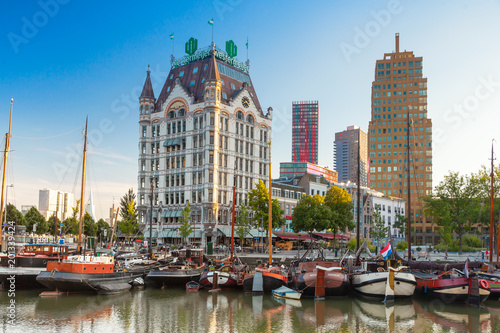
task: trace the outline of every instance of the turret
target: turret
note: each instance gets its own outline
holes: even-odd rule
[[[150,66],[148,65],[147,75],[142,92],[139,98],[140,106],[140,113],[141,115],[146,114],[153,112],[156,99],[155,99],[152,85],[150,75],[151,71],[150,70]]]
[[[221,81],[215,58],[214,51],[213,51],[212,55],[209,61],[208,68],[207,79],[205,80],[204,95],[205,106],[220,106],[221,98],[221,93],[222,81]]]

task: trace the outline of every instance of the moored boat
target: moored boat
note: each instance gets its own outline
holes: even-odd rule
[[[353,275],[350,281],[355,292],[367,297],[380,298],[386,298],[386,288],[389,276],[389,272],[382,269],[380,271],[374,272],[364,272]],[[414,275],[410,272],[399,270],[394,270],[394,298],[407,298],[413,296],[417,283]]]
[[[191,282],[186,283],[186,291],[190,292],[194,292],[199,290],[200,286],[199,283],[198,283],[194,281],[189,281]]]
[[[243,278],[248,267],[240,262],[241,263],[236,264],[224,263],[218,270],[211,266],[202,275],[199,282],[202,287],[209,288],[214,288],[214,273],[216,273],[217,278],[216,285],[221,288],[237,288],[241,286]]]
[[[464,274],[454,269],[454,270],[438,274],[430,274],[414,271],[413,274],[415,275],[417,284],[416,288],[416,292],[423,295],[441,300],[445,303],[462,302],[466,302],[470,294],[470,278],[466,278]],[[480,279],[479,282],[479,294],[480,302],[484,302],[490,294],[490,287],[488,281]]]
[[[294,275],[294,282],[297,289],[303,291],[304,296],[315,296],[316,281],[318,270],[324,270],[324,279],[325,283],[324,288],[325,292],[325,296],[343,296],[348,294],[349,288],[349,281],[348,277],[344,272],[339,262],[327,260],[316,260],[312,261],[302,261],[297,263]]]
[[[183,286],[190,281],[198,281],[200,278],[206,267],[203,261],[203,249],[184,249],[179,251],[179,255],[173,259],[173,261],[166,266],[150,271],[146,278],[163,287],[176,286]]]
[[[288,270],[284,269],[280,267],[258,267],[251,273],[244,276],[243,283],[243,287],[244,291],[249,292],[255,291],[253,287],[254,287],[254,279],[255,275],[262,274],[262,291],[269,294],[275,289],[279,288],[282,286],[287,286],[292,277],[289,274]]]
[[[298,300],[302,297],[302,292],[295,290],[289,288],[285,286],[282,286],[278,288],[273,290],[272,289],[272,294],[274,297],[287,299]]]

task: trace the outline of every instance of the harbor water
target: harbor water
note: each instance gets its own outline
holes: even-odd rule
[[[0,332],[12,333],[19,332],[198,332],[364,332],[500,332],[500,302],[496,300],[487,300],[482,308],[469,307],[464,304],[446,305],[439,301],[419,298],[403,301],[396,301],[393,306],[387,306],[379,300],[366,300],[350,296],[323,300],[303,299],[299,301],[279,300],[269,295],[256,295],[246,294],[241,291],[224,291],[213,293],[203,290],[189,294],[183,289],[146,289],[133,291],[118,295],[96,295],[80,294],[43,297],[38,296],[41,291],[17,291],[14,297],[9,297],[7,292],[0,292]],[[7,308],[15,298],[15,321],[11,322],[12,312]]]

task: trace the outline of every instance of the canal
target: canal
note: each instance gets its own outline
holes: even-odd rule
[[[447,305],[440,302],[417,298],[406,301],[397,301],[393,307],[387,307],[379,301],[372,301],[351,297],[335,298],[318,301],[307,299],[296,301],[280,301],[268,295],[255,296],[235,291],[185,293],[184,289],[145,289],[112,296],[88,295],[67,295],[46,298],[38,297],[39,291],[18,291],[15,296],[16,314],[15,325],[9,324],[8,307],[10,299],[7,292],[0,292],[0,332],[12,333],[19,332],[171,332],[322,332],[498,332],[500,328],[500,301],[488,300],[481,309],[459,304]]]

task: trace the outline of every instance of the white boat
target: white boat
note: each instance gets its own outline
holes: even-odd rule
[[[366,272],[358,274],[352,276],[352,286],[354,290],[362,295],[370,297],[384,298],[386,295],[386,286],[389,275],[389,271],[383,271],[381,272]],[[416,287],[416,283],[415,276],[410,273],[402,271],[394,271],[394,297],[399,298],[412,297]]]
[[[302,292],[295,290],[289,288],[285,286],[281,287],[273,290],[272,293],[274,297],[280,298],[298,300],[301,298]]]

